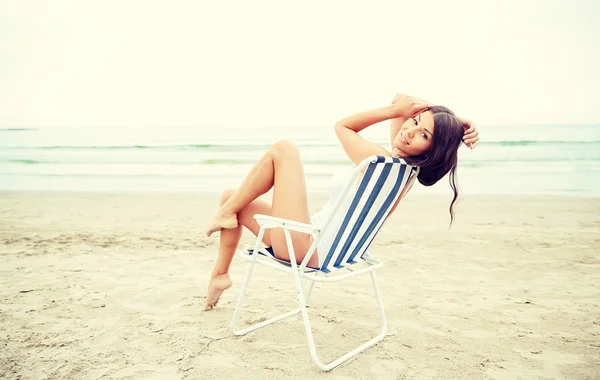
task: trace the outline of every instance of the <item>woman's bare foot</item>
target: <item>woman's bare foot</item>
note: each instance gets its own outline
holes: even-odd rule
[[[211,278],[208,289],[206,298],[205,311],[209,310],[216,306],[219,300],[222,293],[232,285],[232,281],[227,273],[215,276]]]
[[[224,228],[227,229],[232,229],[238,227],[237,214],[235,213],[230,213],[220,210],[219,211],[216,216],[210,224],[206,232],[206,235],[209,236],[213,233],[220,230]]]

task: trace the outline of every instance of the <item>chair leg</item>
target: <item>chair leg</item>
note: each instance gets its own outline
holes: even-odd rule
[[[255,262],[255,257],[250,262],[248,266],[247,272],[242,286],[232,318],[230,326],[231,331],[233,335],[242,335],[246,333],[242,331],[236,330],[236,324],[239,314],[241,310],[244,298],[252,273]]]
[[[315,284],[315,281],[311,280],[304,280],[308,282],[309,282],[308,289],[305,294],[305,301],[308,308],[309,305],[309,299]]]
[[[370,273],[373,286],[377,301],[380,313],[381,319],[381,326],[382,326],[380,334],[382,338],[386,335],[387,331],[387,320],[383,303],[374,271],[371,271]]]
[[[244,281],[231,321],[230,328],[233,335],[243,335],[288,317],[300,313],[300,307],[293,310],[267,320],[253,325],[243,330],[237,330],[236,327],[237,320],[242,308],[244,298],[253,270],[258,254],[256,253],[251,261],[250,261]],[[256,246],[255,244],[254,252],[258,252],[258,250],[264,234],[264,229],[261,229],[258,236]]]
[[[245,280],[240,293],[236,307],[233,314],[230,326],[231,331],[233,335],[240,336],[261,328],[283,319],[296,314],[300,313],[300,308],[297,308],[290,311],[256,324],[250,326],[244,329],[240,330],[236,330],[236,325],[239,315],[241,311],[244,297],[246,292],[247,286],[251,276],[253,268],[254,262],[250,262],[249,266]]]
[[[302,316],[312,359],[319,369],[325,371],[329,371],[357,355],[361,352],[371,347],[383,339],[387,332],[387,324],[385,312],[374,272],[370,272],[372,281],[380,312],[381,315],[382,325],[380,333],[375,337],[366,342],[336,359],[326,364],[322,363],[318,357],[306,306],[305,299],[301,287],[298,286],[299,299],[300,303],[300,309]],[[296,283],[300,283],[298,278]],[[295,275],[299,278],[298,274]]]

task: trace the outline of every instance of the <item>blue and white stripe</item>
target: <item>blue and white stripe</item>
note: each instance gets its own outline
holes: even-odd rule
[[[416,178],[418,168],[407,164],[404,160],[397,158],[378,156],[367,167],[350,206],[344,210],[336,210],[345,214],[340,226],[330,225],[325,228],[337,229],[337,234],[323,261],[320,271],[327,273],[361,261],[371,243],[379,231],[408,181]],[[320,256],[326,252],[319,252]]]

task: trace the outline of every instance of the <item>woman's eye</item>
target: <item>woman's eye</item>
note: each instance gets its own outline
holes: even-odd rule
[[[423,133],[422,134],[423,138],[427,140],[428,138],[427,134]]]
[[[416,126],[418,123],[416,119],[414,118],[412,118],[413,121]]]

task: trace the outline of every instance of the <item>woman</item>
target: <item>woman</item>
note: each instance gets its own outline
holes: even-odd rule
[[[445,107],[431,105],[414,97],[398,94],[390,105],[349,116],[335,124],[335,130],[344,150],[352,161],[357,164],[367,157],[374,155],[401,157],[410,164],[420,166],[418,178],[422,184],[430,187],[450,171],[450,183],[454,193],[454,198],[450,206],[450,214],[453,219],[453,206],[457,196],[457,189],[454,175],[457,162],[457,149],[462,141],[472,149],[478,141],[478,132],[470,122],[460,119]],[[260,228],[253,215],[264,214],[311,224],[309,212],[305,179],[299,151],[295,145],[284,140],[274,144],[256,164],[237,190],[224,190],[221,199],[221,207],[207,230],[207,235],[220,231],[220,245],[218,257],[213,270],[207,293],[205,311],[214,308],[223,292],[233,284],[227,272],[241,237],[243,227],[247,228],[257,237]],[[387,120],[391,120],[390,135],[392,146],[391,152],[380,146],[361,137],[358,132],[372,125]],[[263,243],[272,247],[278,258],[290,261],[283,229],[269,229],[264,232]],[[303,260],[312,242],[312,236],[291,231],[293,246],[298,264]],[[257,198],[274,188],[272,204]],[[308,262],[308,266],[318,266],[318,250]],[[402,197],[399,197],[390,214],[394,211]]]

